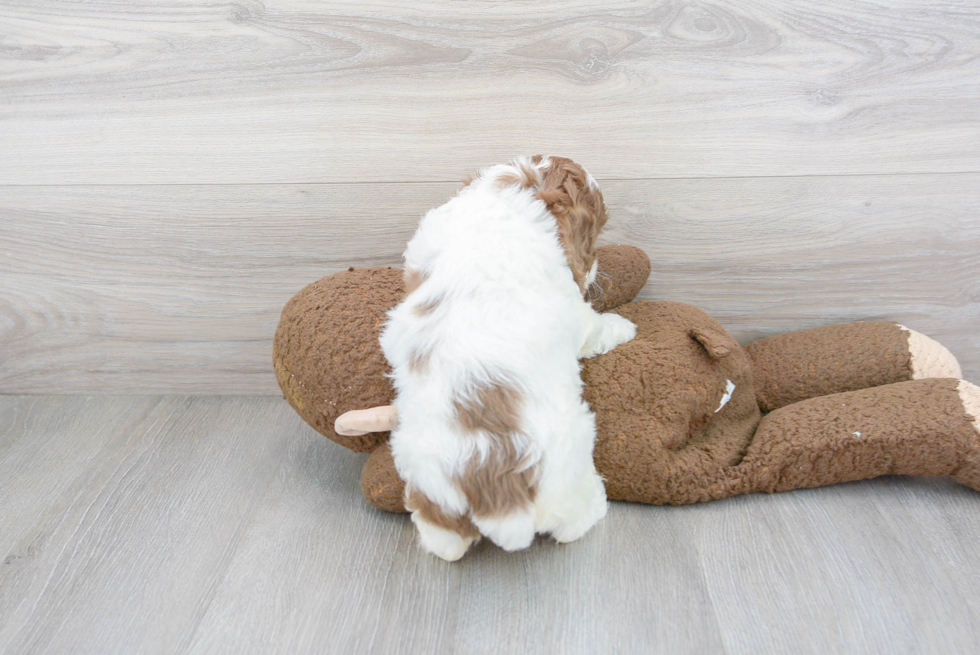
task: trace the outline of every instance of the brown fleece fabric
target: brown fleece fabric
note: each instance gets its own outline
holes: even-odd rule
[[[818,486],[891,474],[910,475],[951,475],[969,486],[978,487],[976,451],[977,434],[966,413],[957,390],[958,379],[933,378],[904,382],[810,399],[775,411],[765,417],[741,466],[746,485],[738,491],[777,491]]]
[[[634,322],[639,330],[635,339],[584,363],[585,398],[597,416],[596,466],[606,482],[607,495],[612,499],[662,504],[700,501],[700,480],[740,461],[761,418],[752,387],[750,364],[744,352],[719,324],[697,308],[674,302],[635,302],[620,307],[615,311]],[[716,335],[716,341],[727,338],[730,354],[717,357],[696,338],[705,331]],[[729,381],[736,386],[730,400],[718,412]]]
[[[633,300],[647,282],[651,269],[651,263],[645,252],[635,246],[606,246],[597,249],[598,271],[594,285],[588,291],[588,298],[596,312],[603,313]]]
[[[390,368],[381,351],[378,339],[388,310],[400,301],[403,293],[403,270],[387,268],[351,269],[326,277],[302,289],[285,306],[274,338],[273,357],[276,376],[285,398],[303,419],[321,434],[356,452],[370,452],[388,439],[388,432],[349,437],[336,434],[333,428],[335,419],[346,411],[390,404],[394,398],[394,392],[387,378]]]
[[[362,494],[376,508],[392,512],[405,512],[404,502],[405,498],[405,484],[396,471],[389,443],[385,442],[372,452],[364,466],[361,479]]]
[[[913,379],[908,344],[908,333],[893,323],[871,322],[854,322],[786,333],[762,339],[748,345],[746,351],[752,363],[759,406],[766,412],[803,400],[838,392],[862,389]]]
[[[583,363],[584,394],[596,415],[598,432],[594,458],[610,499],[660,504],[684,504],[756,491],[779,491],[867,478],[889,473],[947,475],[980,490],[980,440],[959,398],[956,379],[911,380],[907,333],[890,323],[857,323],[773,336],[742,349],[719,324],[699,309],[681,303],[640,301],[621,305],[615,311],[635,322],[639,332],[633,341]],[[369,503],[388,511],[404,511],[404,486],[396,473],[385,433],[346,438],[333,433],[333,421],[341,412],[389,404],[393,397],[377,338],[387,312],[402,296],[402,271],[379,268],[344,271],[306,287],[286,305],[274,344],[276,374],[286,398],[307,422],[327,437],[355,451],[372,452],[362,473],[362,490]],[[635,297],[650,271],[648,257],[632,246],[610,246],[599,250],[602,289],[594,305],[605,312]]]

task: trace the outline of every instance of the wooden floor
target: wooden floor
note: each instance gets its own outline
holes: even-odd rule
[[[942,480],[891,479],[676,509],[620,504],[582,542],[562,547],[543,541],[514,556],[484,545],[453,566],[420,554],[407,519],[374,511],[359,496],[361,458],[314,434],[277,395],[270,344],[283,303],[307,283],[350,266],[396,265],[420,214],[447,199],[467,173],[518,154],[555,153],[576,158],[600,180],[611,215],[603,240],[640,245],[653,260],[653,272],[641,298],[685,301],[706,309],[743,342],[776,332],[859,319],[895,320],[937,338],[961,360],[965,378],[980,383],[980,0],[589,0],[497,2],[482,0],[4,0],[0,5],[0,395],[0,472],[0,653],[839,653],[977,653],[980,640],[980,495]]]
[[[172,397],[0,396],[0,653],[731,653],[975,653],[980,624],[980,494],[945,480],[888,478],[815,490],[737,498],[698,506],[670,508],[617,503],[596,529],[577,543],[561,546],[540,538],[528,551],[509,555],[485,543],[453,565],[419,552],[409,520],[372,509],[361,499],[358,482],[362,458],[313,433],[281,399],[269,397]]]

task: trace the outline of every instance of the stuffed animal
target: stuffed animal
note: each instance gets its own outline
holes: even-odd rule
[[[774,335],[741,347],[717,322],[697,308],[674,302],[631,301],[643,286],[650,272],[650,261],[641,250],[627,246],[607,246],[599,250],[599,285],[591,300],[598,312],[616,311],[638,326],[636,339],[583,363],[584,396],[597,416],[595,460],[610,499],[657,504],[686,504],[753,492],[774,492],[869,478],[886,474],[945,475],[980,491],[980,388],[962,380],[956,359],[938,342],[893,323],[859,322]],[[309,285],[286,303],[274,341],[274,368],[284,396],[301,417],[321,434],[354,451],[371,453],[362,472],[362,490],[368,502],[383,510],[404,512],[404,486],[395,469],[386,438],[398,419],[390,405],[394,395],[378,339],[386,314],[403,296],[402,271],[389,268],[350,269]]]

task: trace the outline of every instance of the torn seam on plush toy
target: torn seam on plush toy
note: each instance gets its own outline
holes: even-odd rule
[[[736,387],[734,383],[730,380],[726,380],[726,389],[725,393],[722,398],[719,406],[714,413],[720,412],[724,407],[731,399],[734,391]]]

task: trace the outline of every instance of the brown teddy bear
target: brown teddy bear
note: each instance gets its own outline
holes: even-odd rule
[[[646,282],[651,264],[643,251],[626,245],[599,248],[599,285],[591,300],[597,311],[615,311],[637,324],[636,339],[583,363],[584,396],[597,416],[596,466],[606,483],[608,499],[659,504],[685,504],[759,491],[774,492],[869,478],[886,474],[945,475],[980,491],[980,388],[961,380],[957,361],[943,346],[922,335],[892,323],[860,322],[787,333],[761,339],[743,348],[714,320],[697,308],[674,302],[631,301]],[[357,452],[371,452],[362,474],[362,490],[369,503],[383,510],[404,512],[404,487],[396,472],[386,438],[397,419],[390,405],[394,395],[378,340],[387,312],[403,298],[402,271],[389,268],[350,269],[310,284],[286,304],[274,340],[274,369],[286,399],[305,421],[326,437]]]

